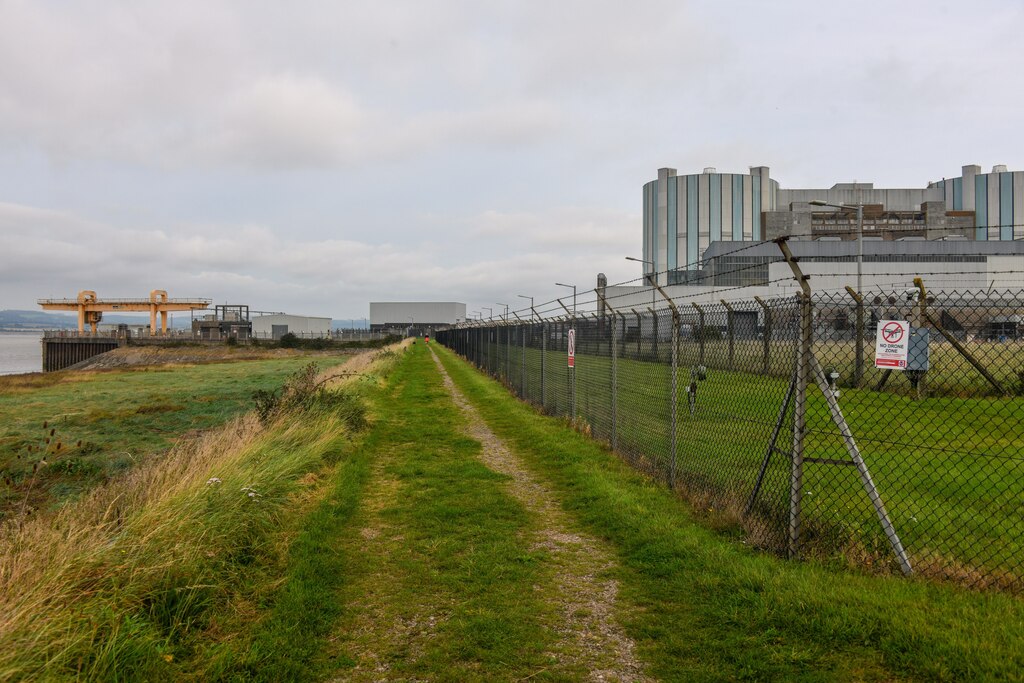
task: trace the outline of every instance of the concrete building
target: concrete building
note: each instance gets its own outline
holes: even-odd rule
[[[929,183],[924,188],[878,189],[871,183],[841,183],[822,189],[784,189],[771,177],[767,166],[752,167],[748,174],[719,173],[713,168],[706,168],[702,173],[679,176],[672,168],[659,169],[658,178],[643,186],[643,256],[646,274],[657,271],[660,284],[682,284],[700,277],[706,252],[714,243],[755,242],[788,235],[801,239],[856,240],[856,211],[810,205],[815,200],[834,204],[863,205],[863,234],[888,242],[906,238],[1009,242],[1024,239],[1024,171],[1009,172],[1005,166],[995,166],[990,173],[982,173],[979,165],[964,166],[960,177]]]
[[[261,315],[252,318],[252,336],[257,339],[269,339],[278,340],[285,334],[290,333],[302,338],[325,338],[331,336],[331,317],[322,317],[304,316],[279,313],[277,314]]]
[[[466,304],[455,302],[370,302],[370,325],[372,331],[384,331],[391,330],[419,336],[438,327],[466,321]]]

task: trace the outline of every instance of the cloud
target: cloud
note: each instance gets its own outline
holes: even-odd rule
[[[81,289],[94,289],[102,296],[143,296],[153,288],[166,289],[174,296],[194,296],[247,304],[259,310],[285,310],[345,317],[362,314],[370,300],[455,300],[473,302],[508,299],[511,293],[536,295],[539,301],[558,294],[554,281],[578,282],[581,291],[591,288],[602,262],[620,270],[623,276],[630,270],[620,256],[631,252],[638,217],[564,206],[545,212],[510,214],[491,210],[458,219],[467,232],[454,236],[432,235],[421,241],[399,245],[347,239],[307,239],[262,225],[177,225],[164,228],[125,228],[70,213],[0,202],[0,307],[27,308],[39,297],[72,296]]]

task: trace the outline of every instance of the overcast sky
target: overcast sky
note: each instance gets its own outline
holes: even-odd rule
[[[954,2],[581,1],[239,2],[0,0],[0,308],[34,309],[36,299],[94,289],[102,296],[144,297],[154,288],[262,309],[345,318],[365,316],[372,300],[465,301],[471,309],[562,295],[555,281],[592,288],[600,270],[613,282],[640,276],[640,265],[623,259],[641,252],[641,187],[666,165],[688,174],[709,165],[730,173],[765,164],[783,187],[824,187],[852,179],[889,187],[922,187],[971,163],[1024,168],[1024,2]]]

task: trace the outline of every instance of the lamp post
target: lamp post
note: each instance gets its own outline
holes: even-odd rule
[[[862,285],[863,242],[863,202],[855,205],[830,203],[822,200],[812,200],[807,203],[814,206],[826,206],[841,209],[839,210],[856,209],[858,250],[857,253],[857,292],[860,296],[863,292]]]
[[[576,296],[576,285],[572,284],[554,283],[558,286],[569,288],[573,289],[573,309],[572,313],[573,315],[573,319],[575,319],[576,311],[576,305],[577,301]]]
[[[654,283],[655,281],[654,262],[652,261],[639,258],[626,256],[625,259],[628,260],[642,263],[642,264],[651,266],[651,273],[643,273],[651,286],[652,298],[652,309],[655,307],[656,303]]]
[[[488,312],[489,320],[493,320],[493,308],[484,306],[481,306],[482,310],[487,310]]]
[[[534,297],[530,296],[522,295],[515,295],[518,297],[530,300],[531,316],[531,322],[534,318]]]
[[[495,305],[504,306],[505,308],[504,321],[508,323],[508,308],[509,308],[508,304],[500,303],[500,302]]]
[[[864,305],[862,283],[863,242],[863,202],[856,205],[830,203],[822,200],[812,200],[808,203],[814,206],[828,206],[842,210],[855,208],[857,220],[857,276],[855,301],[857,306],[856,311],[856,327],[855,364],[853,384],[859,387],[863,379],[864,357]]]

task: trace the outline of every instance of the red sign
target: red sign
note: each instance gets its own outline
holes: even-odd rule
[[[575,329],[569,329],[568,332],[567,342],[568,356],[568,368],[574,368],[575,358],[575,340],[576,336]]]

